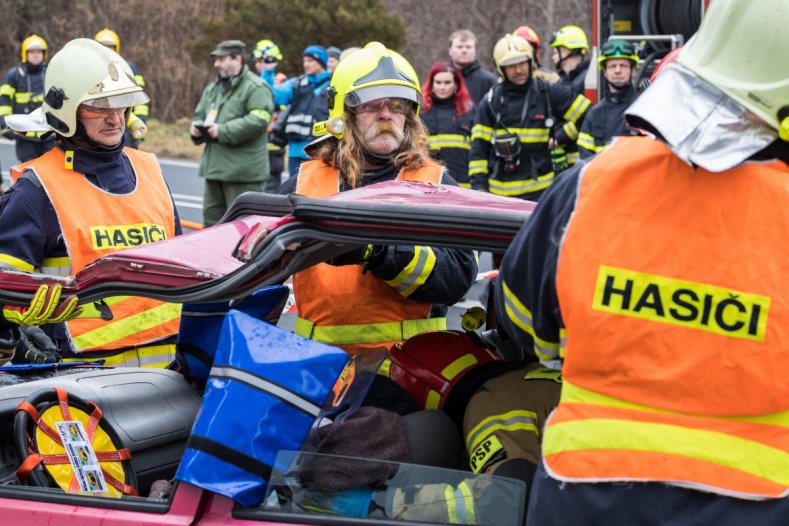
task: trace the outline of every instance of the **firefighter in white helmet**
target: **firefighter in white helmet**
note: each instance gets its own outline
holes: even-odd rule
[[[47,131],[55,134],[58,145],[43,156],[10,169],[14,184],[0,202],[0,265],[16,270],[66,276],[73,275],[98,258],[125,248],[172,237],[181,232],[176,209],[155,156],[123,146],[123,135],[132,107],[148,102],[148,97],[136,82],[130,68],[118,54],[91,39],[75,39],[52,57],[47,71],[43,106],[31,115],[7,117],[7,124],[18,133]],[[11,331],[16,326],[43,325],[56,347],[55,351],[17,353],[17,358],[38,361],[77,360],[84,361],[102,360],[105,365],[168,366],[174,356],[174,337],[178,329],[179,307],[143,298],[125,297],[78,308],[74,297],[61,301],[59,287],[42,287],[29,307],[3,305],[1,327]],[[67,320],[67,325],[46,325]],[[131,326],[128,322],[133,316],[138,321]]]
[[[528,524],[561,526],[582,524],[639,525],[693,524],[738,525],[784,525],[789,517],[789,444],[786,440],[789,410],[789,302],[787,245],[789,241],[789,86],[789,3],[769,0],[718,0],[711,2],[698,31],[625,114],[630,124],[649,135],[621,138],[582,167],[567,172],[548,191],[503,258],[497,290],[498,327],[562,377],[560,401],[541,431],[543,456],[532,485]]]
[[[21,62],[6,72],[5,78],[0,91],[0,129],[6,137],[15,141],[17,159],[22,163],[35,158],[46,152],[54,146],[55,141],[51,134],[35,132],[30,132],[23,134],[15,134],[9,131],[4,122],[6,116],[14,114],[28,114],[41,106],[44,94],[44,80],[47,68],[48,48],[47,42],[40,35],[32,34],[23,40],[21,47]]]

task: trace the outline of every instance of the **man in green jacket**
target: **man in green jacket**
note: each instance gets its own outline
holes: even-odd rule
[[[216,224],[236,197],[247,191],[264,191],[265,182],[269,176],[267,129],[273,108],[273,98],[271,90],[262,79],[249,70],[244,61],[244,43],[238,40],[222,41],[211,54],[214,58],[214,67],[218,73],[218,78],[206,87],[196,108],[190,131],[192,139],[196,144],[205,143],[205,148],[199,164],[199,175],[205,178],[203,213],[204,226],[211,226]]]

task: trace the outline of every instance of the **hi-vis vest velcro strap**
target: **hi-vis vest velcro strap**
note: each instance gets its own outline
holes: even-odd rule
[[[91,226],[89,229],[94,250],[116,249],[139,246],[154,242],[163,240],[167,238],[167,233],[166,229],[163,225],[144,223],[137,224],[108,226]]]
[[[731,337],[759,341],[764,341],[771,301],[770,297],[720,287],[704,283],[688,281],[601,265],[598,274],[593,304],[594,309],[614,314],[685,327]]]
[[[318,326],[306,319],[298,317],[295,324],[294,333],[302,337],[334,345],[356,344],[401,341],[424,332],[446,330],[446,318],[431,318],[390,322],[350,325]]]
[[[748,417],[720,417],[679,414],[617,400],[573,385],[564,380],[561,405],[551,416],[546,426],[543,452],[547,468],[552,477],[567,481],[656,480],[745,499],[782,498],[789,495],[789,411]],[[589,465],[595,465],[591,473],[585,468]]]

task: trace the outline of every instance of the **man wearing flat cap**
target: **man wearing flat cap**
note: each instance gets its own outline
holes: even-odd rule
[[[219,43],[211,53],[218,76],[204,90],[195,111],[190,130],[191,139],[197,144],[205,143],[205,148],[199,164],[199,175],[205,178],[203,221],[205,226],[215,225],[237,196],[248,191],[263,191],[269,174],[267,143],[267,129],[273,109],[273,95],[267,84],[247,67],[244,56],[245,44],[238,40],[227,40]]]

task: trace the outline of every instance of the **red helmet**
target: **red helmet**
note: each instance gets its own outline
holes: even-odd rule
[[[484,346],[477,334],[458,331],[434,331],[420,334],[394,346],[390,351],[390,359],[389,378],[405,389],[415,397],[423,409],[443,409],[452,390],[465,375],[482,364],[502,360],[494,352]]]
[[[526,25],[522,25],[515,29],[512,34],[518,36],[525,39],[533,46],[535,54],[539,53],[540,41],[539,36],[533,29]]]
[[[654,83],[661,69],[666,65],[674,62],[681,51],[682,47],[677,47],[671,51],[666,55],[662,58],[653,71],[650,78],[650,84]]]

